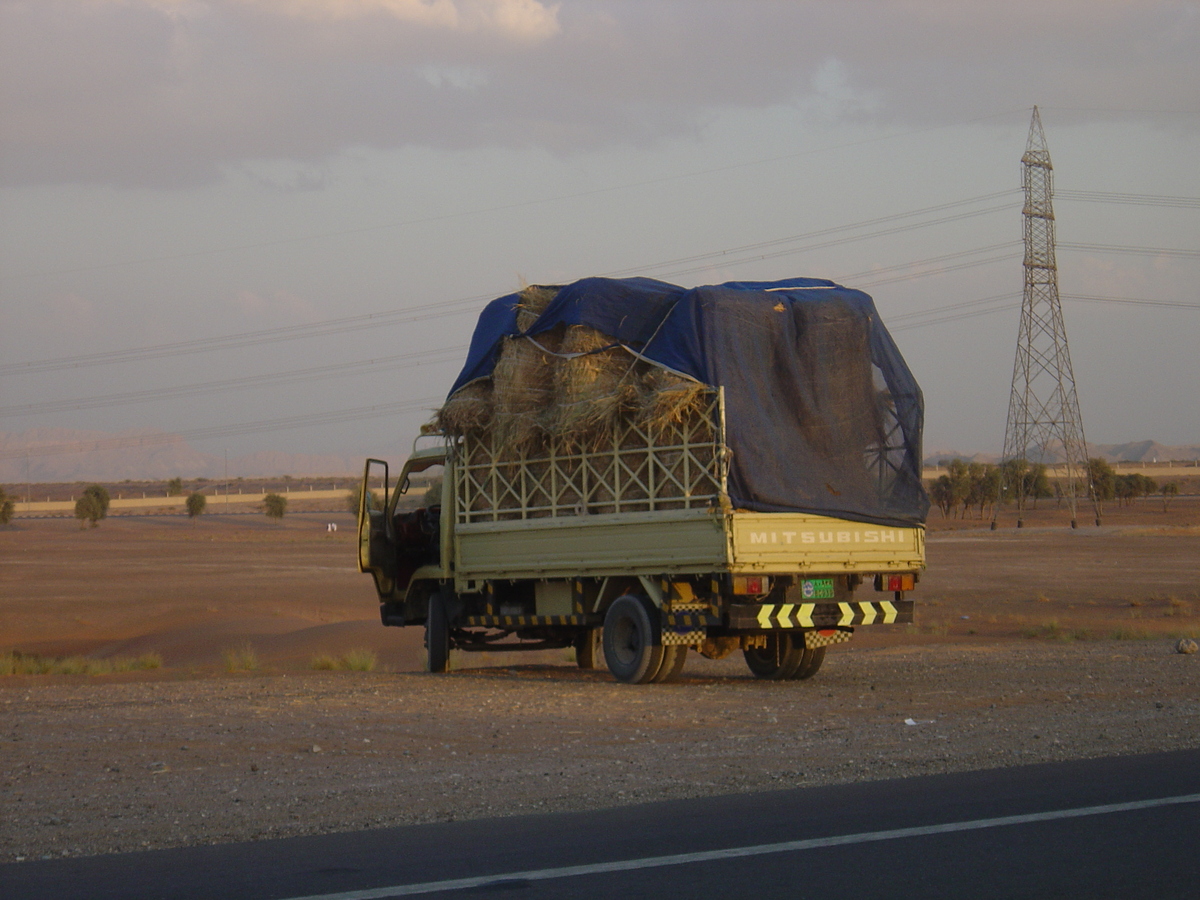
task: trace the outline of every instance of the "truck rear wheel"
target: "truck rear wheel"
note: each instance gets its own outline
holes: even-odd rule
[[[600,667],[603,656],[603,633],[601,628],[589,628],[580,633],[575,642],[577,664],[580,669],[587,670],[594,670]]]
[[[430,596],[425,628],[425,642],[427,650],[428,671],[432,673],[445,673],[448,669],[450,646],[448,617],[444,595],[439,592]]]
[[[652,680],[655,684],[671,681],[678,677],[684,666],[688,649],[687,645],[663,646],[663,660],[659,670]]]
[[[616,599],[609,608],[604,620],[603,635],[604,656],[609,671],[620,681],[633,684],[649,683],[658,673],[663,663],[663,647],[655,643],[655,635],[648,602],[627,593]]]
[[[790,677],[795,680],[804,680],[810,678],[817,673],[823,662],[827,648],[820,647],[810,650],[805,650],[803,659],[797,669]]]
[[[755,676],[762,679],[781,680],[792,678],[803,662],[805,652],[802,635],[798,643],[792,634],[779,632],[766,635],[766,646],[744,649],[743,653],[748,666]]]

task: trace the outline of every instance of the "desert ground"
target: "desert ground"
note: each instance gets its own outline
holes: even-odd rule
[[[1200,656],[1175,653],[1178,638],[1200,636],[1200,498],[1186,496],[1163,511],[1160,500],[1107,508],[1099,529],[1083,514],[1075,531],[1052,503],[1028,514],[1021,530],[1007,513],[993,532],[986,520],[930,518],[927,570],[916,593],[918,625],[869,627],[830,653],[821,672],[808,682],[757,683],[739,657],[713,662],[692,654],[680,682],[633,688],[576,668],[565,650],[522,656],[456,654],[449,676],[424,674],[420,630],[380,627],[371,582],[354,570],[353,520],[344,512],[299,512],[274,523],[259,515],[119,516],[84,529],[73,519],[18,519],[0,530],[0,654],[162,660],[155,668],[99,674],[0,675],[0,861],[89,854],[558,809],[586,809],[652,800],[1200,746]],[[373,671],[314,670],[314,659],[343,659],[353,651],[370,651],[378,663]]]

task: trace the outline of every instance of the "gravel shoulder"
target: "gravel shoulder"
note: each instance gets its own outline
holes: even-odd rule
[[[633,688],[565,664],[479,669],[446,675],[358,673],[244,675],[183,680],[87,681],[12,676],[0,688],[0,861],[84,855],[556,810],[577,810],[651,801],[1185,748],[1200,746],[1200,655],[1178,655],[1167,639],[1081,642],[989,641],[835,649],[816,679],[799,683],[763,683],[750,678],[739,657],[715,663],[692,655],[684,681]]]

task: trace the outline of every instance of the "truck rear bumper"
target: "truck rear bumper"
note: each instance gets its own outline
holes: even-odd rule
[[[729,607],[728,627],[733,630],[761,630],[822,628],[877,624],[909,624],[913,622],[913,600],[889,600],[859,601],[832,603],[736,604]]]

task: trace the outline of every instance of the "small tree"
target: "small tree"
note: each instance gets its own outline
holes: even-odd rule
[[[76,500],[74,511],[75,516],[81,521],[81,528],[90,522],[91,527],[96,527],[99,520],[104,518],[104,513],[96,497],[86,492]]]
[[[281,495],[274,493],[268,493],[263,500],[263,508],[266,515],[270,518],[278,520],[282,520],[286,512],[287,504],[287,498]]]
[[[949,517],[953,502],[953,487],[951,478],[944,473],[931,483],[929,491],[931,501],[940,509],[944,517]]]
[[[357,514],[362,493],[362,486],[360,482],[351,490],[347,493],[346,498],[347,507],[350,512]],[[367,497],[368,509],[382,510],[382,498],[373,491],[367,490]]]
[[[167,486],[167,494],[172,497],[183,495],[183,485],[182,480],[179,476],[168,481]]]
[[[1169,482],[1162,485],[1160,489],[1163,500],[1163,509],[1166,513],[1170,501],[1179,495],[1179,485],[1175,482]]]
[[[104,486],[97,484],[92,484],[84,490],[83,494],[94,499],[97,508],[99,512],[98,519],[102,519],[106,517],[110,502],[110,494]]]
[[[8,497],[3,487],[0,487],[0,525],[5,525],[11,522],[15,511],[15,504],[13,499]]]
[[[186,504],[187,512],[190,518],[194,520],[199,516],[204,513],[206,506],[206,496],[199,492],[193,492],[187,497]]]
[[[1103,503],[1114,499],[1116,495],[1116,474],[1110,465],[1102,458],[1090,458],[1087,465],[1092,496],[1098,508],[1102,513]]]

